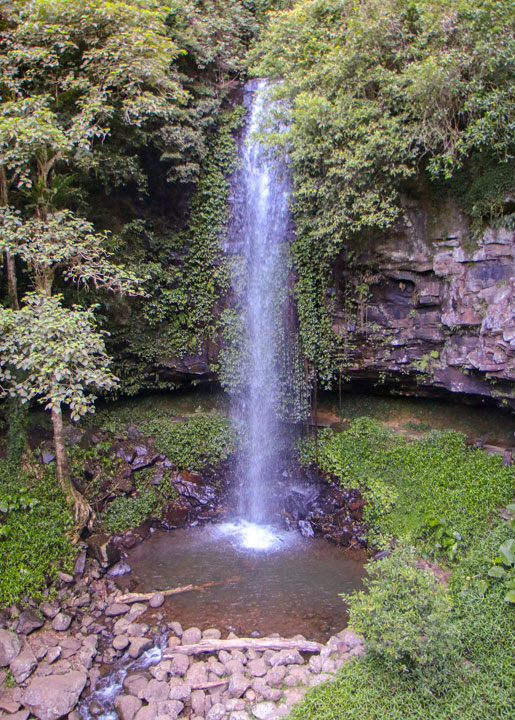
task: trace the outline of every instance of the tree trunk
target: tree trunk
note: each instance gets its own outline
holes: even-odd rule
[[[311,641],[280,638],[272,638],[265,637],[261,638],[239,638],[222,640],[212,639],[202,639],[198,644],[184,645],[180,647],[180,652],[189,655],[196,655],[204,653],[211,653],[223,650],[227,651],[253,649],[257,651],[276,650],[288,649],[308,653],[319,653],[324,646],[320,643]],[[177,648],[169,648],[163,651],[163,659],[177,654]]]
[[[8,294],[10,307],[14,310],[19,310],[18,296],[17,291],[17,283],[15,261],[9,250],[5,249],[5,257],[7,274],[8,290]]]
[[[74,509],[74,516],[77,532],[86,526],[91,515],[91,508],[81,493],[77,491],[72,482],[69,475],[67,459],[63,432],[62,411],[60,406],[53,407],[51,412],[54,436],[54,442],[56,457],[56,468],[57,478],[69,504]]]

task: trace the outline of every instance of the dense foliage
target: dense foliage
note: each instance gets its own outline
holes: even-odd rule
[[[254,72],[281,80],[276,93],[287,102],[283,111],[290,121],[290,131],[275,138],[288,148],[294,180],[293,209],[298,231],[293,250],[298,276],[297,295],[303,351],[317,365],[323,378],[328,381],[341,360],[329,318],[331,297],[326,294],[331,282],[331,267],[336,257],[355,243],[370,240],[390,228],[402,215],[402,194],[407,193],[460,191],[468,211],[477,221],[500,216],[513,186],[513,169],[515,101],[513,78],[515,66],[515,10],[511,0],[306,0],[273,16],[256,50]]]
[[[387,543],[394,537],[409,541],[423,540],[427,551],[436,549],[430,521],[436,517],[451,535],[456,530],[467,544],[481,533],[490,514],[498,507],[511,501],[515,493],[515,469],[503,465],[502,457],[489,455],[481,449],[472,449],[465,444],[463,435],[454,431],[432,432],[418,440],[411,440],[390,430],[377,421],[369,418],[361,418],[353,422],[349,430],[338,434],[330,430],[320,431],[318,441],[318,463],[323,471],[334,474],[347,487],[361,487],[370,503],[365,512],[365,518],[371,526],[373,540],[381,544]],[[315,440],[307,440],[301,445],[300,460],[305,464],[315,460]]]
[[[23,597],[38,597],[49,581],[55,579],[58,571],[70,569],[74,553],[70,540],[72,524],[72,515],[67,509],[63,493],[55,481],[55,476],[49,468],[34,464],[24,469],[0,460],[0,568],[0,606],[7,606]]]

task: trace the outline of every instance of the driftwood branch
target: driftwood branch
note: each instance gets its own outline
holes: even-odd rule
[[[191,685],[191,690],[197,690],[201,689],[204,690],[213,688],[221,686],[229,683],[230,679],[228,677],[223,679],[219,679],[214,681]]]
[[[262,638],[239,638],[222,640],[207,638],[195,644],[181,646],[166,649],[163,653],[164,658],[181,653],[188,655],[194,655],[215,652],[222,650],[232,651],[237,650],[253,649],[258,651],[273,650],[297,650],[300,652],[315,653],[319,653],[324,645],[313,641],[264,637]]]
[[[236,577],[234,578],[230,578],[224,581],[214,581],[198,585],[191,584],[175,588],[168,589],[160,591],[156,591],[148,593],[127,593],[116,597],[116,602],[121,603],[130,604],[138,602],[142,602],[149,601],[157,592],[161,592],[166,597],[187,592],[195,591],[202,592],[212,587],[222,585],[239,582],[240,578]]]

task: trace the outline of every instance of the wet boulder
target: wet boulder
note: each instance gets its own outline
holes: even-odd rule
[[[10,664],[13,659],[18,655],[21,649],[21,642],[15,633],[7,630],[0,629],[0,667],[5,667]]]
[[[72,671],[65,674],[33,677],[23,696],[23,704],[40,720],[57,720],[71,712],[75,707],[87,681],[87,673],[78,671]]]
[[[205,483],[201,475],[189,472],[184,471],[176,473],[172,479],[172,484],[178,493],[200,505],[207,505],[213,503],[216,498],[216,488]]]
[[[89,555],[96,559],[103,568],[107,568],[120,560],[120,551],[115,546],[111,537],[108,535],[101,533],[91,535],[87,540],[88,550]]]

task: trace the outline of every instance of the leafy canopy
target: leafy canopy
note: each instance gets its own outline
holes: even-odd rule
[[[75,306],[71,309],[63,307],[61,295],[51,297],[38,293],[30,293],[24,298],[25,304],[20,310],[0,309],[0,386],[3,395],[17,396],[24,402],[36,399],[48,409],[60,409],[61,403],[69,406],[73,420],[93,409],[94,397],[92,390],[111,390],[116,386],[117,380],[108,369],[109,359],[105,351],[104,338],[105,334],[97,329],[92,307],[87,310]]]

